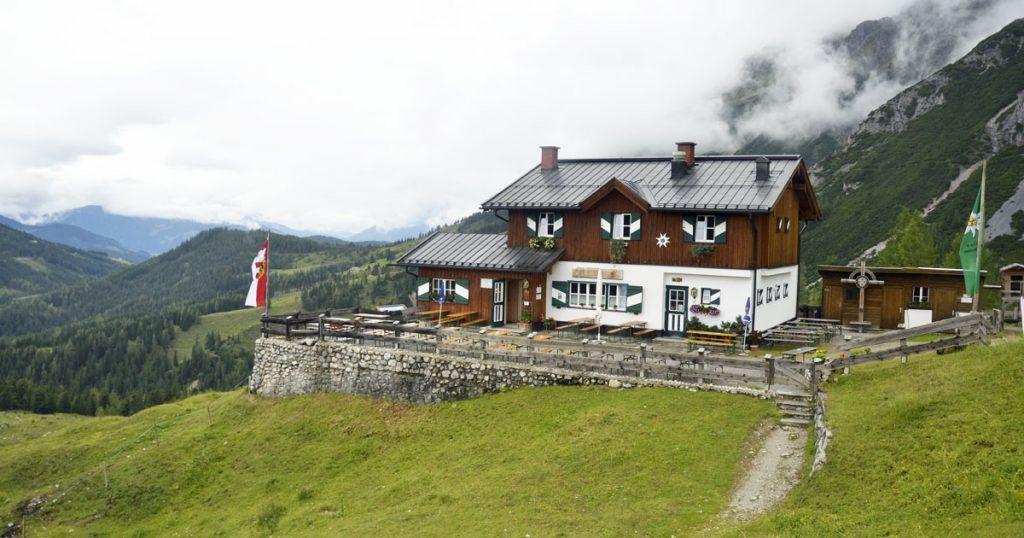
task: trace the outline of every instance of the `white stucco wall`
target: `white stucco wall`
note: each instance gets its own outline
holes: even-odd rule
[[[758,274],[758,288],[764,290],[769,287],[782,286],[783,293],[788,283],[788,296],[780,299],[773,299],[770,303],[765,299],[763,303],[757,306],[754,330],[763,331],[796,317],[798,294],[798,267],[795,265],[768,269],[759,269]]]
[[[696,315],[704,324],[717,325],[725,321],[732,321],[743,314],[746,301],[751,294],[753,271],[747,270],[645,265],[607,264],[583,262],[558,262],[551,267],[547,280],[549,291],[553,281],[579,281],[596,282],[595,279],[572,278],[572,272],[575,267],[618,269],[623,272],[623,280],[601,280],[610,283],[622,283],[643,287],[644,296],[641,314],[609,311],[602,311],[602,324],[617,325],[630,321],[643,320],[647,322],[647,328],[664,330],[665,286],[681,286],[689,288],[711,288],[721,290],[721,298],[718,307],[721,313],[718,317]],[[797,267],[762,270],[758,278],[765,286],[785,283],[789,283],[789,297],[763,306],[756,317],[756,330],[764,330],[794,317],[796,311],[797,289]],[[551,305],[551,293],[547,293],[547,315],[559,321],[565,321],[596,315],[596,310],[570,307],[556,308]],[[695,300],[690,293],[687,306],[699,303],[699,297]]]

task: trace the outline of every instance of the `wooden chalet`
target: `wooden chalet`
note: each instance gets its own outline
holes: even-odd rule
[[[509,222],[507,234],[495,235],[439,233],[432,235],[395,263],[417,272],[417,302],[420,310],[438,310],[437,295],[442,286],[451,295],[440,308],[491,324],[551,318],[563,322],[584,319],[607,325],[631,324],[672,334],[684,334],[690,316],[712,326],[748,315],[755,330],[764,330],[796,317],[801,221],[816,220],[822,216],[804,163],[799,156],[695,156],[695,143],[679,143],[673,157],[609,159],[558,159],[558,147],[542,147],[541,163],[481,205]]]
[[[855,325],[859,320],[861,289],[864,295],[864,321],[869,327],[885,329],[908,328],[949,318],[971,311],[972,302],[971,297],[966,295],[963,271],[959,269],[920,267],[863,267],[867,276],[858,283],[861,270],[856,267],[837,265],[819,265],[818,270],[822,278],[822,314],[824,318],[840,320],[844,325]],[[983,281],[986,274],[982,271]]]

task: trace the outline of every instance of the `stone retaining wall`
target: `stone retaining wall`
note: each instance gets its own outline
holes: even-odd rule
[[[398,349],[384,348],[329,341],[289,341],[271,338],[259,338],[256,343],[254,364],[249,383],[249,391],[259,395],[276,397],[317,392],[341,392],[364,395],[396,401],[426,403],[471,398],[489,392],[525,386],[574,385],[607,385],[613,387],[646,386],[663,386],[734,393],[764,398],[769,396],[763,391],[744,388],[578,372],[561,369],[464,358]]]

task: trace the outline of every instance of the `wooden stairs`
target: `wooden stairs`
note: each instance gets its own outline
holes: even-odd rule
[[[801,390],[788,388],[777,389],[775,400],[783,416],[780,422],[784,426],[802,427],[808,425],[813,421],[814,403],[810,393]]]

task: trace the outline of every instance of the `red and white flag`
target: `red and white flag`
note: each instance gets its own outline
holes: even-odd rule
[[[251,266],[252,276],[252,280],[245,303],[246,306],[261,307],[266,306],[267,302],[267,293],[269,258],[269,238],[254,259]]]

